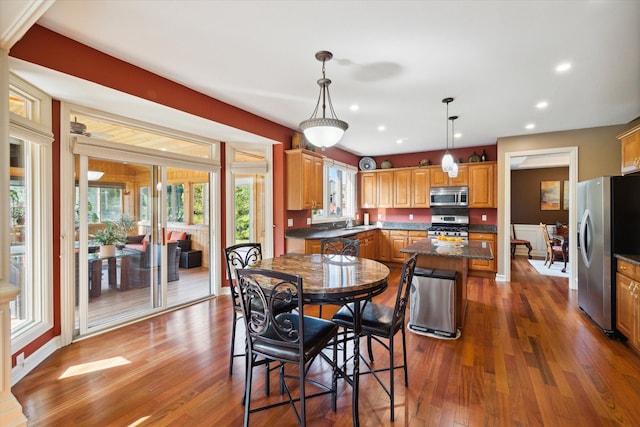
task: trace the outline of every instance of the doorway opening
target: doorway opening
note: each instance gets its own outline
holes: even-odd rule
[[[510,249],[511,223],[511,175],[512,165],[520,163],[527,159],[531,162],[541,161],[548,166],[550,156],[565,159],[555,164],[558,166],[565,165],[569,167],[569,180],[568,184],[569,192],[569,236],[576,236],[577,218],[577,190],[578,168],[578,147],[561,147],[546,149],[508,152],[504,154],[503,172],[504,180],[504,197],[505,209],[500,231],[502,237],[501,248],[499,255],[501,271],[495,278],[500,281],[510,281],[511,273],[511,253]],[[569,262],[569,289],[577,289],[577,268],[574,263]],[[577,252],[576,238],[569,240],[569,260],[575,259]]]

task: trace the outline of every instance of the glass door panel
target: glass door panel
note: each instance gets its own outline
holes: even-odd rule
[[[265,184],[264,175],[260,174],[234,174],[234,192],[235,196],[234,201],[234,230],[233,241],[229,244],[236,244],[250,242],[258,242],[265,246],[265,195],[264,186]]]
[[[207,172],[168,167],[166,179],[167,185],[167,224],[166,228],[167,250],[167,306],[172,307],[204,298],[212,294],[209,264],[209,242],[210,236],[209,209],[209,184],[210,174]]]
[[[115,323],[147,314],[161,305],[162,262],[163,256],[161,211],[162,189],[159,173],[161,169],[156,166],[120,162],[90,158],[86,159],[88,171],[83,174],[79,155],[75,175],[81,178],[76,181],[76,282],[77,324],[81,334]],[[144,200],[144,204],[137,204],[136,200]],[[111,230],[111,242],[106,230]]]
[[[200,171],[91,158],[86,158],[85,174],[82,173],[82,156],[77,156],[76,176],[81,178],[76,187],[76,333],[81,335],[158,311],[204,298],[212,294],[209,263],[209,217],[210,207],[209,194],[210,173]],[[119,236],[114,253],[105,253],[99,238],[110,227]]]

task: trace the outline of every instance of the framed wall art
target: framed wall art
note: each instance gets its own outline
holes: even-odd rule
[[[560,210],[560,181],[541,181],[540,188],[540,210],[544,211],[547,210]]]

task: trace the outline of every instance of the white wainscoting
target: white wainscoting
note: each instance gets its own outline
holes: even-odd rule
[[[544,241],[541,229],[539,224],[514,224],[515,231],[517,238],[530,241],[532,248],[531,256],[536,257],[540,257],[544,258],[546,253],[546,245]],[[516,250],[516,255],[520,255],[527,256],[528,250],[525,246],[517,245]]]

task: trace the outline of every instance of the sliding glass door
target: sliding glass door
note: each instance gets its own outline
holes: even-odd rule
[[[151,314],[156,311],[194,301],[211,295],[210,279],[207,256],[209,248],[209,173],[179,168],[77,156],[76,176],[80,178],[76,187],[76,269],[75,286],[77,309],[77,334],[82,335],[108,326]]]
[[[74,191],[65,199],[74,204],[74,230],[63,235],[73,235],[73,245],[69,242],[64,246],[73,252],[64,275],[68,280],[62,298],[74,314],[65,324],[68,331],[73,324],[72,339],[205,298],[217,293],[214,278],[220,263],[209,254],[215,249],[213,225],[219,224],[219,215],[212,203],[219,195],[214,184],[217,180],[219,150],[215,141],[209,141],[152,126],[94,112],[88,113],[71,110],[69,149],[73,157],[68,160],[73,172],[67,175],[74,183]]]

